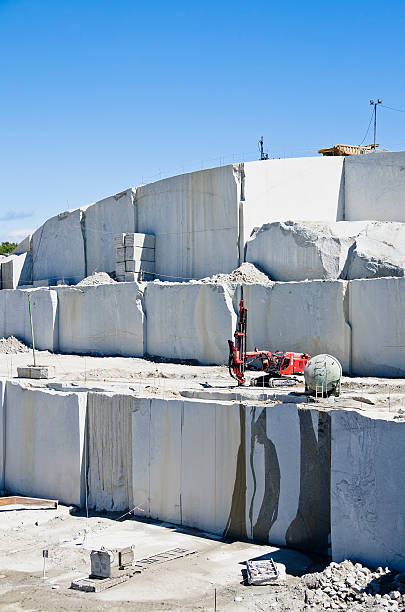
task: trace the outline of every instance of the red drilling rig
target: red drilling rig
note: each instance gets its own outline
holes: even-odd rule
[[[239,305],[239,317],[236,331],[234,335],[236,341],[228,340],[230,352],[229,355],[229,371],[231,376],[238,381],[239,387],[246,383],[245,371],[253,361],[260,364],[260,369],[266,373],[266,376],[259,378],[264,385],[268,385],[273,378],[279,378],[296,374],[303,374],[306,363],[310,359],[310,355],[305,353],[285,352],[278,352],[272,353],[266,350],[260,350],[256,348],[252,351],[247,351],[247,316],[248,308],[244,306],[244,302],[242,298]]]

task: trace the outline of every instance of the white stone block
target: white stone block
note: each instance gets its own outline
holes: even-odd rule
[[[245,241],[249,238],[253,229],[266,223],[290,219],[294,220],[329,221],[333,222],[344,219],[344,194],[343,157],[309,157],[305,158],[277,159],[249,162],[244,163],[243,231]]]
[[[244,285],[244,296],[245,304],[248,308],[248,336],[249,350],[257,346],[260,350],[306,352],[312,356],[322,353],[327,353],[336,357],[340,362],[344,371],[350,372],[350,328],[347,322],[348,316],[348,297],[346,293],[348,283],[344,281],[310,281],[304,282],[274,283],[272,287],[264,287],[260,285]]]
[[[149,274],[153,274],[155,271],[155,263],[151,261],[135,261],[127,260],[125,263],[125,272],[140,272],[141,270],[145,273]]]
[[[367,222],[337,222],[286,221],[284,222],[275,222],[263,225],[248,241],[246,247],[246,260],[258,266],[274,280],[281,281],[295,281],[319,279],[337,279],[341,277],[345,277],[347,256],[350,248],[354,245],[356,238],[367,225]]]
[[[41,388],[30,388],[24,384],[8,382],[6,392],[6,461],[5,488],[16,494],[44,498],[58,499],[62,504],[83,506],[85,493],[84,482],[85,473],[83,456],[87,393],[59,392]]]
[[[347,279],[383,277],[386,276],[404,276],[405,266],[405,223],[385,222],[367,222],[366,226],[357,237],[353,248],[349,253],[347,268]]]
[[[125,246],[124,242],[125,234],[123,233],[119,233],[114,235],[114,245],[116,248],[120,248]]]
[[[389,153],[379,152],[365,155],[345,157],[345,219],[350,220],[358,220],[371,219],[383,221],[396,221],[405,222],[405,175],[404,171],[405,163],[405,151]]]
[[[116,283],[107,285],[71,287],[58,287],[59,321],[59,342],[60,350],[67,353],[115,355],[130,356],[142,356],[144,352],[144,332],[145,318],[142,301],[142,295],[137,284]]]
[[[134,396],[115,393],[88,393],[88,468],[89,506],[99,511],[123,511],[133,507],[132,500],[132,412],[134,405]]]
[[[153,262],[155,261],[155,248],[149,248],[135,247],[129,246],[125,248],[125,260],[139,260]]]
[[[4,490],[4,479],[5,455],[5,429],[5,397],[6,381],[0,379],[0,495]]]
[[[33,281],[46,280],[53,284],[58,280],[63,279],[69,282],[76,283],[83,279],[86,275],[85,249],[84,238],[84,214],[82,209],[67,211],[49,219],[33,234],[32,241],[33,265]]]
[[[115,261],[118,263],[125,262],[125,247],[121,247],[117,248],[116,246],[115,251]]]
[[[381,278],[366,280],[355,280],[350,282],[349,294],[350,298],[350,310],[349,317],[352,327],[352,366],[353,374],[361,376],[405,377],[405,278]]]
[[[58,326],[57,311],[58,301],[55,291],[46,289],[36,289],[28,291],[16,289],[0,291],[0,329],[1,337],[15,336],[27,344],[32,344],[28,304],[28,294],[31,294],[31,306],[36,347],[41,350],[58,350]]]
[[[13,253],[17,254],[21,254],[26,253],[31,251],[32,247],[32,235],[30,234],[20,242],[17,246],[13,251]]]
[[[1,271],[2,289],[15,289],[20,285],[24,285],[32,283],[32,253],[24,253],[19,255],[11,255],[1,262]]]
[[[218,284],[196,283],[149,283],[145,290],[145,307],[147,314],[147,353],[151,355],[158,355],[171,358],[188,359],[194,359],[207,364],[222,364],[228,362],[228,339],[233,337],[236,321],[236,317],[231,298],[225,286]]]
[[[357,561],[369,566],[386,566],[401,572],[405,572],[405,529],[404,518],[405,494],[403,484],[403,476],[405,468],[405,423],[372,416],[365,416],[353,411],[339,409],[331,412],[332,441],[331,456],[331,524],[332,556],[334,561],[340,562],[346,559]]]
[[[116,262],[115,267],[115,271],[117,276],[121,276],[125,275],[126,268],[125,261],[121,262]]]
[[[137,220],[137,232],[156,234],[155,260],[157,277],[168,280],[203,278],[218,272],[232,272],[239,264],[239,222],[240,176],[236,167],[230,166],[223,167],[177,176],[137,188],[136,198]]]
[[[155,248],[155,234],[133,233],[126,233],[124,241],[125,247],[151,248]]]
[[[98,271],[113,272],[115,267],[115,246],[122,246],[115,244],[115,235],[133,231],[135,227],[134,189],[128,189],[121,193],[108,197],[85,208],[86,265],[86,271],[88,275]]]

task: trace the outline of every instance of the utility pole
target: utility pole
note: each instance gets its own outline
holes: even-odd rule
[[[264,153],[264,149],[263,146],[264,144],[263,137],[262,135],[258,143],[260,155],[260,160],[268,160],[268,153]]]
[[[374,100],[370,100],[370,105],[374,105],[374,144],[373,148],[375,152],[376,149],[376,137],[377,117],[377,105],[382,103],[382,99],[378,99],[377,102],[374,102]]]

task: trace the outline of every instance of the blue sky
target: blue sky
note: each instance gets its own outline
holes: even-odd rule
[[[0,240],[16,238],[39,226],[46,218],[66,209],[90,203],[125,188],[172,174],[257,157],[257,139],[263,135],[271,157],[317,155],[317,148],[341,142],[359,144],[364,137],[370,117],[369,98],[381,97],[385,105],[405,110],[404,59],[405,1],[279,2],[182,2],[141,2],[125,0],[0,0],[1,134],[0,161]],[[405,149],[405,113],[380,108],[378,142],[392,150]],[[367,142],[373,141],[371,128]]]

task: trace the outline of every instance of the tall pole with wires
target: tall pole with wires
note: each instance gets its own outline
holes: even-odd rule
[[[382,100],[378,98],[377,102],[374,102],[374,100],[370,100],[370,105],[373,105],[374,107],[374,144],[373,148],[375,152],[376,149],[376,139],[377,119],[377,105],[382,103]]]

